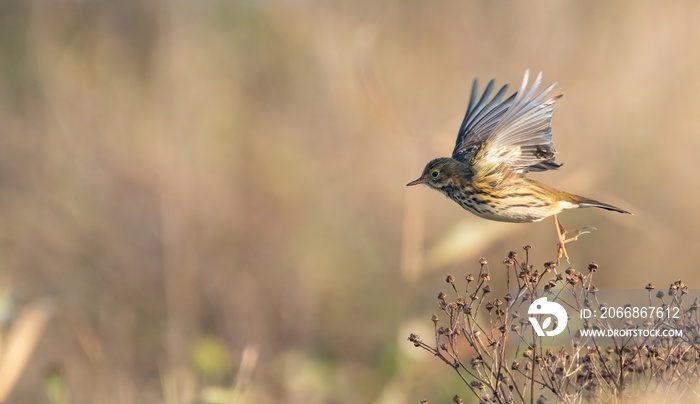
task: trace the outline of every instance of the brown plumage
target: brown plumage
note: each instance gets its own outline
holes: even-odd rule
[[[427,164],[421,176],[407,185],[424,184],[442,193],[475,215],[492,220],[510,222],[536,222],[552,215],[558,228],[559,242],[558,258],[567,254],[563,246],[567,241],[556,217],[562,210],[586,207],[594,207],[629,214],[630,212],[605,203],[559,190],[526,176],[529,171],[541,171],[560,168],[560,164],[556,164],[551,129],[552,111],[556,100],[561,96],[547,98],[554,85],[535,95],[541,81],[541,72],[527,93],[528,75],[526,71],[521,90],[502,101],[508,86],[503,86],[495,96],[489,100],[494,84],[493,79],[477,102],[478,86],[475,79],[468,109],[458,135],[456,145],[451,158],[445,157],[434,159]]]

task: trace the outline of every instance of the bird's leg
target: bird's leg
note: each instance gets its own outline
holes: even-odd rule
[[[564,257],[568,260],[566,261],[570,263],[568,255],[565,248],[565,243],[576,241],[580,235],[591,233],[591,231],[596,229],[592,227],[586,227],[573,231],[574,235],[570,238],[566,238],[567,233],[569,233],[562,225],[559,221],[557,215],[553,215],[558,237],[558,241],[557,264],[562,257]]]
[[[565,231],[563,227],[559,221],[557,215],[553,215],[553,217],[557,233],[558,239],[557,262],[558,263],[562,256],[566,258],[569,263],[569,258],[565,248],[566,241],[565,238]]]

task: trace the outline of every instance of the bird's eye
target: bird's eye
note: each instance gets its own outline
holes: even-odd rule
[[[431,176],[433,179],[437,179],[439,175],[439,171],[438,170],[434,170],[433,172],[432,170]]]

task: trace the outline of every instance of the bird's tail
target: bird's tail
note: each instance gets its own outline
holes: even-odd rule
[[[630,212],[625,210],[609,204],[601,202],[591,199],[583,197],[578,197],[578,201],[579,207],[595,207],[617,212],[625,214],[633,214]]]

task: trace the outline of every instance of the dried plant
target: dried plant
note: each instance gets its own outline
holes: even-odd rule
[[[592,283],[599,266],[594,263],[589,264],[585,274],[570,267],[560,274],[556,262],[546,262],[541,270],[534,269],[529,260],[530,246],[524,246],[525,260],[519,261],[516,252],[510,252],[503,262],[506,274],[506,293],[496,296],[492,286],[488,263],[484,257],[479,260],[479,273],[465,275],[463,287],[452,274],[445,280],[451,287],[450,293],[440,292],[437,298],[438,307],[443,315],[433,314],[434,334],[428,342],[414,333],[409,336],[409,342],[431,353],[453,369],[480,403],[621,402],[625,399],[659,394],[670,402],[697,400],[700,394],[695,388],[699,379],[700,361],[697,302],[688,303],[688,288],[680,280],[671,284],[667,292],[655,291],[653,285],[647,284],[649,303],[664,309],[677,307],[678,318],[658,318],[645,321],[643,327],[656,330],[683,329],[683,336],[663,339],[644,337],[614,338],[612,344],[601,345],[601,338],[590,337],[583,338],[580,332],[568,335],[566,345],[548,346],[542,337],[537,336],[527,316],[527,308],[538,297],[568,295],[573,310],[606,308],[606,303],[599,300],[599,289]],[[597,317],[583,320],[582,329],[610,327],[609,320]],[[631,329],[635,326],[629,322],[622,323]],[[455,395],[454,402],[461,402],[461,398]]]

